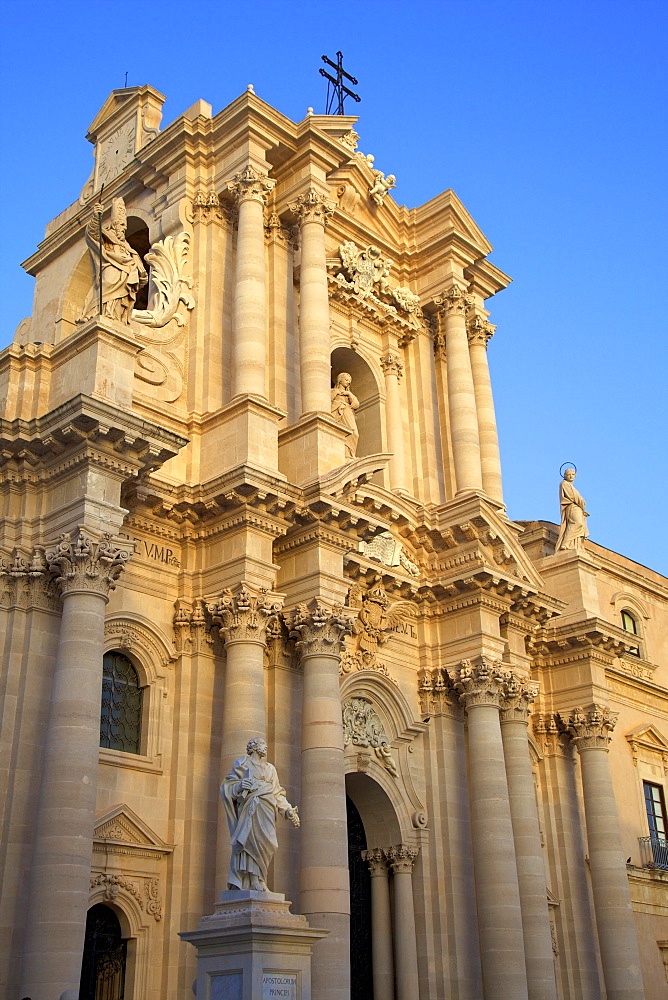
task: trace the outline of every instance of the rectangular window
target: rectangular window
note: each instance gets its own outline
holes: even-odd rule
[[[650,837],[666,840],[668,825],[666,818],[666,810],[663,790],[662,786],[645,781],[643,783],[645,800]]]

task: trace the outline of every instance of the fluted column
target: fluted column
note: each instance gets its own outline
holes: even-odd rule
[[[450,672],[450,677],[467,711],[470,788],[470,805],[478,920],[485,1000],[528,1000],[522,925],[522,918],[511,814],[499,713],[508,673],[498,664],[479,656],[473,663],[464,660],[459,669]]]
[[[483,489],[491,499],[503,503],[501,466],[495,410],[487,354],[487,346],[496,328],[479,315],[474,315],[467,324],[468,340],[477,414],[480,448],[480,457]]]
[[[224,639],[226,655],[224,694],[222,716],[222,737],[220,777],[221,783],[230,771],[234,760],[244,754],[249,740],[256,737],[266,737],[266,715],[264,673],[264,654],[268,619],[280,611],[281,604],[267,595],[266,590],[254,595],[244,583],[224,592],[218,601],[207,606],[213,624],[218,626]],[[227,822],[221,805],[219,809],[219,830],[217,856],[217,884],[222,888],[226,887],[230,848]]]
[[[412,870],[419,849],[404,845],[398,845],[387,850],[386,855],[394,873],[394,939],[395,963],[396,1000],[414,1000],[419,997],[419,986],[415,918],[412,879]]]
[[[381,848],[362,851],[362,857],[368,864],[371,877],[372,968],[373,972],[373,992],[374,1000],[394,1000],[394,975],[388,863],[385,853]]]
[[[300,295],[299,318],[300,371],[302,402],[302,414],[317,411],[331,412],[331,365],[329,305],[324,229],[333,209],[323,196],[312,188],[306,193],[300,196],[290,208],[299,218],[301,233]]]
[[[348,1000],[350,987],[349,956],[349,887],[347,827],[342,716],[339,688],[339,665],[343,637],[352,630],[352,622],[339,604],[329,608],[317,600],[307,605],[299,605],[293,613],[291,625],[303,666],[302,755],[300,909],[314,926],[326,928],[331,933],[316,947],[313,958],[312,995],[322,1000]]]
[[[78,997],[86,918],[89,896],[99,751],[105,605],[109,594],[131,553],[118,547],[107,534],[98,543],[83,533],[63,535],[57,545],[46,557],[50,570],[57,575],[63,606],[45,747],[30,880],[23,965],[21,996],[29,996],[34,1000],[73,1000]]]
[[[457,493],[482,490],[481,456],[476,399],[467,334],[465,312],[468,300],[464,289],[454,284],[445,294],[436,300],[437,304],[443,311],[445,331],[449,419]]]
[[[575,709],[568,720],[568,729],[580,756],[591,879],[603,972],[608,1000],[640,1000],[644,995],[635,925],[619,828],[618,814],[613,789],[608,756],[610,737],[618,716],[602,706],[592,705],[585,709]]]
[[[275,181],[255,171],[252,166],[248,165],[227,185],[235,197],[238,208],[238,225],[234,305],[233,396],[248,394],[266,399],[266,332],[267,328],[265,274],[264,223],[264,205],[267,195],[274,187]]]
[[[403,374],[403,364],[398,356],[390,351],[379,359],[385,378],[386,402],[386,421],[389,451],[393,453],[389,465],[390,489],[406,491],[407,487],[406,479],[403,418],[403,410],[401,403],[399,388],[399,382]]]
[[[546,879],[527,729],[530,708],[538,692],[538,684],[510,677],[506,683],[501,702],[501,727],[519,885],[529,1000],[557,1000],[557,996],[549,914],[547,900]]]

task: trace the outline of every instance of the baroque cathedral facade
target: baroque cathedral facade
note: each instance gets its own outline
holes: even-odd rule
[[[0,619],[2,623],[2,1000],[187,1000],[195,973],[195,951],[178,933],[193,929],[225,887],[230,848],[218,787],[251,738],[262,736],[302,826],[282,825],[268,883],[325,935],[312,948],[313,1000],[656,1000],[665,995],[668,964],[668,579],[586,539],[571,476],[561,496],[565,530],[547,521],[512,522],[505,511],[487,348],[494,331],[486,305],[511,280],[488,259],[492,246],[451,189],[416,209],[399,206],[389,194],[393,184],[357,146],[354,117],[314,115],[294,123],[248,90],[217,115],[201,100],[161,131],[162,94],[147,86],[113,91],[89,129],[96,166],[80,197],[47,226],[45,239],[24,266],[36,279],[34,310],[0,356],[3,517],[0,540]]]

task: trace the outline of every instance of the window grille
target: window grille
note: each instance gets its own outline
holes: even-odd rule
[[[95,904],[88,912],[87,917],[79,996],[80,1000],[124,1000],[127,947],[127,941],[122,939],[120,924],[116,915],[111,909],[103,904]]]
[[[142,702],[142,692],[136,670],[128,658],[117,652],[111,652],[104,655],[103,672],[100,735],[100,747],[138,754],[140,749]]]

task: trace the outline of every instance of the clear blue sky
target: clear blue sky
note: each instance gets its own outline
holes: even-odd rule
[[[488,349],[497,406],[508,511],[516,519],[558,519],[559,466],[566,460],[578,464],[577,485],[589,504],[591,539],[668,574],[666,399],[668,325],[665,312],[667,210],[666,65],[668,6],[664,0],[497,0],[421,2],[224,2],[153,0],[137,4],[66,0],[28,3],[6,0],[3,9],[2,235],[0,347],[8,344],[19,321],[31,311],[33,281],[18,266],[42,239],[46,222],[77,198],[92,166],[92,149],[83,136],[111,89],[148,82],[166,95],[164,125],[201,97],[217,112],[252,82],[259,96],[299,121],[309,105],[324,112],[325,83],[318,74],[320,55],[341,49],[364,102],[349,111],[359,113],[360,148],[375,155],[378,168],[397,175],[396,201],[413,207],[451,186],[495,247],[491,259],[515,281],[488,304],[498,330]]]

